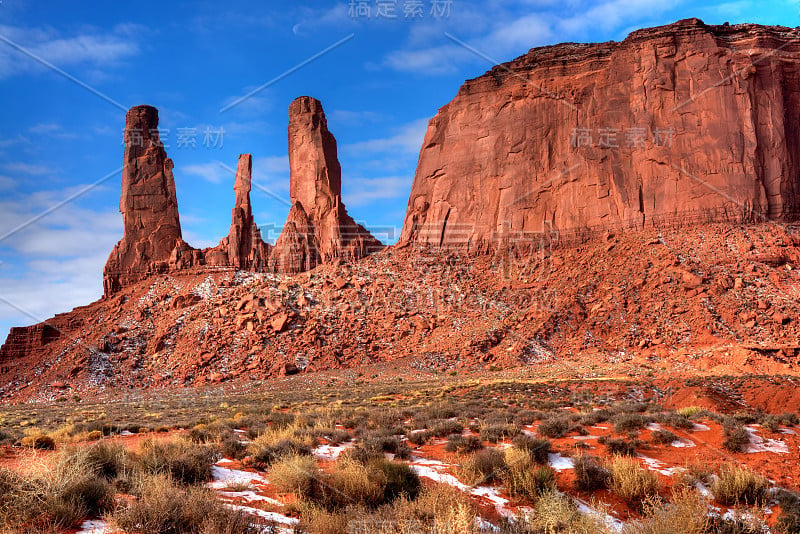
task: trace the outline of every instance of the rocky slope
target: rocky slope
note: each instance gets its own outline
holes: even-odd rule
[[[436,249],[392,248],[353,263],[339,262],[293,276],[224,271],[203,274],[181,271],[143,280],[115,295],[57,318],[58,336],[38,336],[35,343],[19,337],[16,328],[0,353],[0,394],[16,398],[54,398],[72,390],[84,394],[98,389],[177,386],[258,379],[330,369],[355,368],[367,373],[370,364],[389,362],[397,369],[464,372],[522,366],[555,376],[683,376],[741,374],[800,374],[800,321],[797,289],[800,285],[800,229],[768,223],[750,226],[713,225],[667,230],[638,230],[610,236],[577,247],[563,246],[523,257],[505,253],[479,255]]]
[[[710,26],[695,18],[666,26],[633,32],[622,43],[564,44],[536,49],[463,84],[456,97],[431,120],[420,154],[401,241],[432,245],[485,247],[506,239],[526,241],[531,234],[555,231],[563,238],[609,228],[670,224],[675,221],[739,221],[795,219],[800,211],[800,132],[794,119],[800,111],[800,29],[752,25]]]

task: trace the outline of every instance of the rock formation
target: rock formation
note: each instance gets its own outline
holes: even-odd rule
[[[235,199],[230,232],[216,247],[200,250],[192,248],[182,239],[173,174],[173,165],[158,137],[158,111],[149,105],[131,108],[126,116],[125,151],[120,209],[123,215],[125,234],[112,252],[104,269],[104,293],[107,297],[153,274],[172,273],[205,267],[288,273],[297,273],[339,258],[355,261],[384,246],[348,215],[341,200],[341,168],[337,158],[336,141],[330,132],[320,102],[309,97],[300,97],[291,104],[289,112],[290,189],[292,205],[285,228],[277,241],[275,250],[263,240],[254,219],[250,200],[252,161],[251,154],[240,154],[234,185]]]
[[[714,220],[785,220],[795,218],[800,210],[800,131],[794,119],[800,112],[800,30],[753,25],[709,26],[696,18],[661,27],[633,32],[622,43],[566,44],[538,48],[463,85],[454,99],[429,122],[408,204],[401,242],[479,248],[503,239],[556,231],[564,235],[613,227],[641,226]]]
[[[120,207],[124,225],[124,236],[112,251],[104,270],[104,291],[107,296],[153,273],[165,272],[173,252],[182,242],[174,179],[172,172],[173,164],[167,155],[158,133],[158,110],[150,106],[135,106],[128,111],[124,136],[125,144]]]
[[[262,271],[266,266],[271,247],[262,240],[261,233],[254,221],[250,199],[251,185],[252,159],[251,154],[241,154],[239,160],[234,184],[235,200],[235,205],[232,212],[232,220],[229,235],[221,241],[220,245],[205,253],[207,263],[213,265],[229,266],[236,269]]]
[[[330,262],[338,258],[354,260],[381,249],[383,245],[349,216],[341,199],[341,168],[338,160],[336,140],[327,128],[327,122],[321,103],[314,98],[303,96],[294,100],[289,107],[289,127],[290,193],[292,205],[285,228],[277,241],[271,262],[272,270],[285,273],[294,273],[310,269],[321,262]]]

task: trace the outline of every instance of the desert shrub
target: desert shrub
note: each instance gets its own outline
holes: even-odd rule
[[[724,434],[723,447],[732,452],[743,452],[750,443],[750,436],[746,429],[743,426],[738,425],[734,426],[724,426]]]
[[[269,472],[269,476],[271,483],[275,485],[279,491],[286,493],[294,493],[298,495],[313,495],[316,491],[315,487],[319,482],[321,476],[315,459],[311,456],[291,455],[283,457],[272,465]]]
[[[645,427],[650,422],[650,418],[645,416],[640,413],[626,413],[617,414],[612,420],[616,433],[636,432]]]
[[[480,438],[476,436],[464,436],[461,434],[453,434],[447,437],[447,443],[445,446],[445,450],[449,452],[457,452],[461,454],[467,454],[479,450],[483,448],[483,444]]]
[[[756,505],[762,501],[768,486],[768,482],[766,478],[752,471],[746,467],[731,463],[721,465],[718,476],[713,485],[713,494],[720,503],[727,505],[739,504]]]
[[[551,534],[561,533],[568,534],[599,534],[608,532],[607,528],[598,520],[591,516],[580,512],[574,502],[568,497],[555,491],[547,491],[540,496],[535,505],[535,513],[530,522],[533,532]]]
[[[84,452],[72,452],[68,454],[62,453],[45,463],[31,465],[26,472],[18,473],[0,467],[0,532],[43,532],[74,527],[88,514],[99,515],[110,509],[114,502],[114,491],[106,480],[93,474],[92,466]]]
[[[591,491],[606,488],[611,480],[611,472],[602,465],[598,458],[584,454],[580,454],[573,458],[576,489],[580,491]]]
[[[544,492],[555,489],[555,472],[553,468],[547,465],[537,465],[527,451],[515,448],[510,448],[505,451],[506,468],[502,470],[502,477],[511,495],[527,498],[534,501]]]
[[[49,435],[42,433],[37,433],[25,437],[20,441],[23,446],[39,450],[56,450],[56,443],[54,438]]]
[[[96,441],[102,439],[103,437],[102,431],[98,430],[94,430],[92,431],[87,433],[87,435],[86,439],[89,441]]]
[[[617,456],[610,460],[609,465],[611,473],[611,482],[610,489],[621,498],[630,504],[641,503],[648,497],[656,494],[660,486],[660,482],[656,474],[641,467],[636,459],[622,456]]]
[[[211,479],[211,467],[217,458],[217,452],[212,446],[198,445],[182,439],[163,440],[146,439],[141,442],[135,458],[137,467],[149,473],[164,473],[169,475],[176,481],[183,484],[197,484]]]
[[[676,413],[681,416],[689,418],[696,416],[705,412],[704,408],[697,406],[687,406],[676,410]]]
[[[603,408],[603,409],[594,410],[586,414],[582,415],[579,421],[581,425],[586,426],[595,426],[601,423],[609,420],[613,415],[611,411],[607,409]]]
[[[544,419],[539,425],[537,431],[540,435],[550,438],[558,438],[562,437],[571,431],[573,425],[569,417],[563,416],[557,416]]]
[[[706,532],[717,534],[762,534],[769,531],[763,523],[755,516],[750,513],[744,512],[737,510],[732,510],[731,513],[723,515],[714,514],[709,517],[709,525]]]
[[[271,412],[266,418],[267,422],[271,423],[270,429],[277,430],[285,429],[290,427],[294,423],[296,418],[294,414],[290,413],[278,412]]]
[[[382,453],[393,453],[397,459],[407,459],[411,456],[411,451],[407,444],[398,436],[393,435],[391,436],[380,436],[367,438],[360,446],[367,450],[382,456]]]
[[[247,444],[243,443],[233,432],[229,432],[223,439],[220,444],[221,455],[226,458],[240,460],[246,456],[247,452]]]
[[[485,426],[480,429],[480,439],[492,443],[497,443],[502,440],[509,439],[522,433],[518,425],[510,424],[493,424],[491,425]]]
[[[652,442],[658,444],[664,445],[669,444],[679,439],[677,435],[670,431],[662,429],[663,430],[657,430],[652,433]]]
[[[145,475],[137,484],[136,492],[137,498],[119,507],[108,516],[109,523],[127,532],[147,532],[163,534],[201,533],[206,534],[255,534],[262,531],[256,520],[243,512],[232,509],[219,501],[213,491],[200,487],[182,488],[166,474]]]
[[[793,533],[800,532],[800,496],[799,494],[783,489],[777,491],[777,498],[780,508],[780,514],[778,517],[774,531],[780,533]]]
[[[650,408],[650,404],[643,402],[630,402],[626,403],[620,404],[615,407],[615,410],[620,413],[644,413]]]
[[[359,504],[369,508],[373,508],[383,503],[386,479],[382,472],[347,458],[342,458],[335,464],[333,468],[323,479],[319,485],[317,494],[312,497],[313,502],[329,511],[341,510],[349,506]]]
[[[530,456],[532,460],[538,463],[543,464],[547,463],[549,459],[549,454],[551,451],[551,443],[548,439],[544,438],[533,437],[525,434],[521,434],[513,439],[512,443],[515,448],[524,451]]]
[[[312,450],[310,446],[299,440],[287,438],[274,441],[270,439],[262,440],[259,438],[251,443],[247,449],[250,455],[247,459],[249,463],[259,468],[266,469],[274,462],[285,456],[296,455],[311,455]]]
[[[733,414],[732,419],[739,424],[743,425],[747,425],[759,423],[763,420],[765,414],[761,413],[757,413],[746,411],[740,411]]]
[[[430,430],[434,436],[442,438],[455,433],[462,433],[465,427],[458,421],[454,419],[447,419],[434,422],[430,428]]]
[[[416,446],[420,446],[428,443],[432,440],[433,436],[432,432],[428,430],[416,430],[411,432],[407,436],[407,441],[412,444]]]
[[[627,441],[621,438],[609,438],[604,436],[597,440],[599,443],[604,445],[608,453],[612,455],[629,456],[636,456],[636,443],[631,441]]]
[[[329,511],[310,502],[301,502],[296,511],[300,514],[300,525],[301,531],[310,534],[350,534],[352,524],[368,526],[365,519],[369,513],[364,509],[358,510],[354,508],[343,510]],[[369,532],[369,530],[361,530],[364,532]]]
[[[189,440],[195,443],[203,444],[211,442],[213,440],[213,436],[211,432],[207,429],[205,425],[197,425],[189,430],[187,434]]]
[[[694,422],[686,416],[673,412],[666,412],[659,415],[657,419],[662,424],[675,428],[686,430],[693,428]]]
[[[110,442],[100,442],[85,448],[85,453],[87,457],[87,461],[91,467],[94,474],[106,480],[111,481],[131,469],[130,459],[127,451],[122,444]],[[69,451],[65,454],[71,454],[73,451]]]
[[[412,499],[416,499],[421,490],[421,482],[417,474],[406,463],[393,461],[383,458],[374,460],[369,463],[368,468],[374,471],[380,472],[383,476],[384,482],[384,488],[383,503],[389,503],[402,496]]]
[[[670,503],[664,503],[656,499],[649,499],[644,508],[643,518],[639,521],[632,522],[624,527],[623,534],[670,534],[674,533],[689,534],[703,534],[707,532],[710,524],[707,502],[704,497],[695,491],[684,488],[674,492]]]
[[[506,468],[506,464],[504,454],[499,450],[495,448],[487,448],[476,452],[467,457],[459,468],[459,475],[469,484],[475,485],[488,483],[500,479]]]

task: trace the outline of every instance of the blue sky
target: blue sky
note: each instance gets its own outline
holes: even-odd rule
[[[287,106],[297,95],[311,95],[321,100],[338,143],[343,172],[343,198],[351,214],[386,240],[401,226],[422,138],[429,118],[455,95],[463,80],[483,74],[492,64],[444,36],[446,31],[496,61],[508,61],[533,47],[561,42],[621,40],[632,30],[696,16],[709,23],[748,22],[793,26],[800,25],[798,0],[712,2],[631,0],[405,0],[265,2],[259,1],[135,2],[75,2],[0,0],[0,94],[3,104],[0,134],[0,342],[10,326],[31,324],[101,297],[103,264],[123,229],[118,211],[124,108],[145,103],[159,108],[169,156],[173,159],[184,238],[195,247],[212,246],[227,234],[233,202],[232,173],[239,153],[253,153],[255,189],[252,198],[257,222],[273,240],[288,212]],[[293,68],[288,74],[225,112],[220,110]],[[206,131],[223,135],[206,139]],[[315,55],[312,63],[293,69]],[[32,55],[60,70],[44,66]]]

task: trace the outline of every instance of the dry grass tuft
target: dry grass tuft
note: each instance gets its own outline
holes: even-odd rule
[[[631,504],[641,503],[647,498],[656,494],[661,486],[657,474],[641,467],[636,459],[622,456],[617,456],[610,460],[608,467],[611,474],[611,490],[621,498]]]

